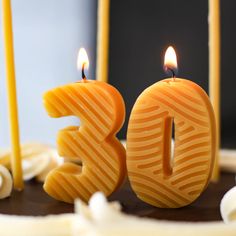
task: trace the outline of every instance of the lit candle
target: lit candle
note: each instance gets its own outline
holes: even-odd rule
[[[21,161],[20,146],[19,137],[18,116],[17,101],[16,88],[15,75],[14,60],[13,39],[12,24],[11,9],[11,5],[10,0],[2,0],[2,4],[3,24],[5,50],[6,70],[7,81],[8,103],[9,116],[10,126],[11,141],[12,149],[11,164],[14,183],[14,188],[18,190],[22,190],[24,185],[23,183],[22,170]]]
[[[127,166],[129,179],[132,187],[139,198],[148,203],[158,207],[167,208],[175,208],[187,205],[194,201],[202,192],[206,187],[209,181],[212,171],[215,155],[216,142],[214,113],[208,97],[202,88],[196,84],[188,80],[174,77],[177,67],[176,55],[173,48],[169,47],[166,53],[165,63],[165,69],[171,73],[173,77],[157,82],[143,91],[136,101],[132,110],[128,126],[127,141]],[[173,158],[171,158],[171,140],[173,124],[175,132],[175,141]]]
[[[106,82],[108,81],[108,77],[109,57],[109,16],[110,0],[99,0],[98,3],[98,17],[97,21],[98,21],[97,27],[98,25],[97,34],[97,65],[96,76],[98,81],[102,81]]]
[[[220,0],[209,0],[209,92],[212,103],[214,110],[216,119],[217,141],[216,148],[217,146],[216,153],[216,159],[213,171],[212,178],[213,181],[217,181],[219,177],[219,158],[220,136]]]
[[[81,127],[69,127],[60,131],[57,139],[59,155],[66,158],[71,161],[66,163],[50,172],[46,178],[44,186],[45,191],[51,196],[59,200],[71,203],[77,198],[88,201],[92,194],[98,191],[102,191],[107,196],[117,189],[123,182],[126,175],[126,171],[125,158],[126,154],[123,146],[115,136],[122,126],[125,118],[125,107],[123,99],[119,92],[113,86],[101,81],[88,80],[85,75],[84,70],[88,65],[87,54],[83,48],[79,54],[79,66],[82,67],[82,80],[53,89],[47,92],[44,96],[44,105],[49,115],[56,118],[73,115],[79,117],[81,122]],[[74,163],[79,161],[82,161],[82,166]]]

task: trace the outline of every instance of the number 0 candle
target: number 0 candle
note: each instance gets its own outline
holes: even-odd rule
[[[139,198],[148,203],[161,208],[175,208],[187,205],[194,201],[202,192],[206,187],[209,181],[212,171],[215,155],[216,142],[215,125],[215,120],[212,106],[206,93],[197,84],[185,79],[175,78],[175,70],[177,66],[176,56],[173,48],[169,47],[166,53],[165,62],[165,69],[173,73],[173,77],[160,81],[149,87],[139,96],[132,110],[128,126],[127,143],[127,163],[128,175],[133,189]],[[175,132],[175,141],[173,159],[171,156],[171,137],[173,123]]]
[[[122,126],[125,116],[125,107],[123,99],[119,92],[112,86],[104,82],[91,80],[87,80],[84,73],[84,69],[88,66],[88,61],[86,52],[83,48],[79,54],[79,65],[82,66],[82,80],[76,83],[69,84],[52,90],[48,92],[44,95],[44,105],[49,115],[53,117],[76,116],[80,118],[81,123],[80,127],[69,127],[64,129],[59,132],[57,141],[59,154],[74,162],[79,160],[82,161],[82,166],[72,163],[67,163],[49,173],[46,179],[44,186],[45,191],[53,197],[59,200],[71,203],[77,198],[88,201],[92,194],[98,191],[102,191],[105,195],[109,195],[121,185],[126,175],[126,168],[125,159],[126,153],[124,147],[115,136]]]

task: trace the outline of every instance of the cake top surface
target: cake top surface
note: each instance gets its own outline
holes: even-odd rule
[[[235,185],[235,178],[234,174],[223,173],[218,183],[211,183],[204,193],[193,203],[189,206],[178,209],[160,209],[147,204],[138,199],[132,191],[128,183],[125,184],[120,190],[109,197],[109,200],[119,201],[122,205],[123,211],[129,214],[157,219],[171,220],[176,221],[217,221],[221,220],[220,210],[219,208],[221,199],[226,192]],[[0,201],[0,209],[1,213],[13,215],[29,215],[34,216],[65,213],[70,213],[74,211],[74,207],[72,204],[68,204],[54,200],[43,191],[42,184],[33,180],[27,182],[24,191],[20,192],[16,192],[14,191],[10,197]]]

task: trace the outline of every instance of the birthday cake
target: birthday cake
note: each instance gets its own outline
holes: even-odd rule
[[[55,150],[44,145],[34,143],[32,144],[23,145],[24,160],[28,160],[28,164],[23,165],[27,173],[24,177],[31,180],[26,181],[24,191],[13,191],[10,197],[6,198],[0,200],[0,229],[1,235],[8,236],[17,234],[23,236],[35,231],[34,235],[43,235],[48,236],[55,235],[90,235],[91,232],[94,235],[127,235],[133,233],[140,235],[174,235],[176,231],[181,232],[181,235],[189,235],[194,226],[194,235],[203,235],[205,232],[208,235],[235,235],[236,229],[236,225],[233,223],[227,225],[222,222],[222,217],[220,213],[220,202],[225,193],[235,185],[235,174],[223,172],[221,175],[220,181],[216,183],[211,183],[203,194],[193,203],[185,207],[177,209],[165,209],[157,208],[145,203],[137,198],[130,186],[128,181],[116,192],[111,195],[108,199],[110,203],[106,203],[104,195],[95,194],[89,202],[89,208],[82,202],[77,201],[74,210],[74,205],[57,201],[46,194],[42,187],[43,175],[50,169],[49,166],[56,166],[61,165],[61,160],[56,154]],[[232,195],[225,199],[225,205],[229,208],[225,219],[230,220],[229,216],[234,208],[235,205],[230,197],[235,197],[235,190]],[[40,154],[40,159],[44,158],[48,160],[44,167],[39,168],[40,172],[34,170]],[[5,162],[9,157],[9,153],[5,152],[4,156]],[[1,187],[0,196],[3,189]],[[231,221],[235,220],[231,216]],[[123,213],[120,212],[121,208]]]
[[[216,108],[214,113],[210,100],[204,90],[194,82],[176,77],[177,59],[173,48],[169,47],[166,53],[164,69],[171,74],[171,78],[162,80],[145,89],[137,99],[131,112],[125,145],[115,137],[125,121],[125,102],[117,89],[107,83],[106,58],[108,51],[108,17],[109,1],[99,1],[99,11],[98,56],[98,80],[87,80],[85,70],[89,63],[85,49],[80,50],[78,64],[83,76],[80,81],[52,89],[44,95],[44,106],[49,116],[56,118],[74,116],[80,119],[80,127],[71,126],[60,130],[57,139],[57,149],[38,142],[19,145],[17,118],[17,109],[14,73],[13,38],[12,34],[10,1],[3,0],[3,19],[7,72],[12,143],[12,150],[0,150],[0,236],[25,236],[29,235],[40,236],[86,236],[151,235],[236,235],[236,217],[235,152],[220,151],[220,171],[217,165],[219,160],[215,159],[219,150],[218,122],[219,116]],[[210,18],[216,22],[218,4]],[[214,59],[216,66],[219,58],[211,53]],[[225,170],[218,180],[217,175],[221,170]],[[219,29],[217,24],[211,28]],[[218,42],[218,38],[210,38]],[[214,48],[215,53],[220,48]],[[172,142],[172,132],[175,139]],[[214,46],[218,43],[210,43]]]
[[[43,189],[43,183],[48,173],[55,168],[63,164],[63,160],[58,155],[56,149],[49,146],[37,143],[29,143],[22,146],[23,169],[25,184],[24,190],[20,192],[15,190],[11,193],[12,184],[10,173],[2,166],[10,167],[10,151],[5,150],[0,153],[0,161],[2,165],[0,169],[1,175],[1,182],[0,195],[3,199],[0,200],[0,231],[2,235],[9,236],[14,235],[19,231],[18,235],[25,235],[29,232],[37,231],[36,235],[88,235],[92,232],[95,235],[118,235],[114,232],[122,233],[125,236],[128,232],[137,234],[137,229],[140,235],[162,235],[174,235],[177,228],[182,235],[188,235],[192,229],[194,221],[196,229],[195,235],[201,235],[206,232],[210,235],[216,235],[216,232],[221,234],[234,235],[236,231],[236,226],[233,222],[229,225],[222,223],[222,215],[225,221],[234,221],[235,205],[234,200],[236,189],[226,196],[220,211],[220,205],[222,198],[228,190],[235,186],[235,173],[222,172],[220,179],[217,183],[211,183],[208,187],[198,199],[189,205],[178,209],[163,209],[152,206],[138,199],[131,187],[129,181],[125,182],[118,191],[114,192],[108,199],[110,203],[106,203],[105,197],[100,194],[95,194],[89,202],[89,208],[82,202],[77,201],[75,210],[73,204],[65,203],[54,199],[47,194]],[[7,223],[11,221],[16,226],[14,227]],[[230,155],[227,152],[222,154],[226,157]],[[225,170],[230,170],[225,166]],[[120,212],[121,208],[123,213]]]
[[[145,231],[150,235],[174,235],[173,227],[178,227],[183,235],[187,235],[193,223],[186,225],[182,222],[211,222],[206,224],[198,223],[197,235],[201,235],[203,231],[213,236],[215,232],[225,232],[234,235],[236,227],[234,223],[230,226],[226,226],[223,222],[215,223],[223,218],[227,221],[233,221],[235,216],[235,205],[233,200],[236,190],[229,193],[221,205],[220,203],[225,193],[235,185],[234,174],[223,173],[218,183],[211,183],[206,189],[212,170],[212,160],[214,160],[214,151],[209,150],[209,145],[214,145],[214,137],[212,132],[206,132],[202,137],[201,133],[212,129],[203,127],[205,123],[198,120],[198,129],[200,133],[189,133],[192,135],[186,137],[191,148],[185,146],[185,152],[179,152],[180,156],[193,150],[198,153],[190,156],[201,158],[200,176],[193,173],[200,170],[192,158],[187,158],[187,168],[182,169],[180,173],[184,176],[191,170],[189,178],[184,178],[184,183],[177,187],[181,190],[185,186],[201,187],[197,194],[190,194],[189,203],[182,202],[187,193],[182,194],[172,187],[167,191],[164,183],[172,174],[167,172],[157,174],[163,177],[163,182],[158,187],[158,192],[155,196],[156,201],[150,201],[156,192],[151,181],[145,181],[150,179],[151,173],[145,171],[144,182],[133,179],[124,183],[126,169],[123,162],[125,158],[132,163],[136,160],[141,161],[145,151],[153,150],[133,145],[137,140],[145,143],[152,140],[153,136],[150,132],[160,131],[158,114],[167,114],[162,110],[169,107],[155,107],[158,102],[154,100],[154,111],[158,112],[155,116],[153,129],[144,129],[137,126],[140,122],[145,120],[152,121],[149,115],[146,120],[147,113],[139,114],[140,106],[145,109],[153,108],[153,104],[139,99],[137,109],[131,117],[132,125],[128,128],[127,157],[125,157],[125,148],[118,139],[114,139],[108,146],[109,140],[104,144],[99,145],[91,138],[98,139],[102,132],[108,132],[105,127],[92,133],[87,129],[88,123],[84,122],[80,128],[71,127],[61,130],[58,137],[58,150],[46,145],[35,143],[26,144],[21,146],[23,177],[25,181],[25,190],[11,192],[12,186],[12,179],[9,171],[11,155],[9,150],[1,151],[0,156],[1,172],[0,205],[0,231],[6,236],[15,235],[16,231],[26,236],[28,232],[37,231],[37,235],[116,235],[132,233],[143,235]],[[123,112],[119,112],[114,107],[109,109],[112,113],[110,120],[118,120],[118,123],[112,126],[113,134],[118,130],[122,123],[124,112],[124,104],[116,101],[121,98],[117,91],[106,83],[89,81],[78,82],[54,89],[46,93],[44,97],[44,103],[50,116],[59,117],[70,114],[75,114],[85,119],[87,113],[95,118],[96,109],[86,103],[89,99],[101,106],[94,97],[99,96],[106,99],[107,107],[116,104]],[[191,82],[176,78],[176,81],[163,80],[154,85],[153,89],[160,86],[170,86],[175,82],[179,86],[189,86],[189,93],[196,94],[192,99],[202,105],[210,104],[205,96],[202,103],[199,99],[203,92],[199,87]],[[169,130],[168,137],[161,137],[161,143],[171,142],[170,129],[165,125],[164,133]],[[159,161],[156,163],[138,163],[137,165],[158,169]],[[207,120],[212,114],[212,110],[205,112],[204,108],[201,113],[207,117],[202,120],[210,123],[215,120]],[[187,123],[183,115],[175,113],[178,123],[182,123],[181,118]],[[137,167],[133,165],[127,165],[129,175]],[[87,100],[79,100],[76,94],[87,96]],[[197,146],[207,139],[207,147]],[[95,127],[102,120],[97,118],[97,122],[89,124]],[[99,174],[104,165],[106,165],[106,173]],[[111,203],[107,203],[104,195],[98,191],[105,193]],[[154,145],[155,150],[163,150],[161,146]],[[15,227],[6,224],[7,220],[13,222]],[[82,168],[90,168],[94,171],[81,171]],[[146,192],[140,191],[139,184],[146,189]],[[173,191],[178,192],[178,199],[174,198]],[[144,196],[148,196],[148,200],[142,197],[138,198],[141,192]],[[153,183],[158,183],[155,175],[152,179]],[[149,157],[158,157],[154,151]],[[122,158],[121,160],[115,159],[111,160],[112,156]],[[156,207],[156,202],[161,205],[164,209]],[[188,138],[192,136],[197,137],[197,141]],[[77,201],[75,211],[73,205],[73,201]],[[95,145],[96,149],[89,144],[89,140]],[[184,130],[189,128],[182,125],[180,128]],[[88,93],[87,86],[94,92]],[[189,160],[194,162],[188,168]],[[95,175],[97,176],[97,180],[91,181]],[[130,184],[136,184],[135,188],[131,188]],[[118,166],[114,169],[112,161]],[[117,177],[120,170],[121,180]],[[177,129],[177,138],[181,131]],[[175,149],[179,145],[176,139]],[[169,155],[171,146],[167,146]],[[159,142],[158,136],[153,141]],[[87,176],[82,183],[80,179]],[[62,158],[58,155],[59,150],[60,155],[67,158]],[[78,103],[73,103],[76,97]],[[89,173],[93,173],[90,180]],[[85,205],[89,201],[89,208]],[[133,226],[139,224],[138,229]],[[162,167],[166,168],[167,162]],[[106,227],[107,223],[112,225]],[[145,124],[141,123],[142,128]],[[83,132],[84,137],[80,136]],[[108,175],[111,179],[107,180]],[[137,123],[134,118],[138,119]],[[193,145],[197,145],[195,149]],[[111,188],[111,192],[107,186]],[[129,216],[126,213],[134,216]]]
[[[218,182],[209,183],[211,178],[216,154],[216,130],[214,112],[208,97],[202,88],[189,80],[176,78],[173,69],[173,63],[167,60],[166,68],[172,72],[172,78],[162,80],[145,89],[138,98],[131,112],[127,134],[127,148],[116,138],[116,134],[123,125],[125,114],[125,105],[121,95],[113,86],[104,82],[88,80],[84,73],[84,65],[87,63],[82,61],[82,80],[53,89],[45,93],[43,100],[46,110],[51,117],[57,118],[72,115],[79,117],[81,122],[80,127],[68,127],[59,131],[57,142],[58,146],[57,150],[49,146],[37,143],[30,143],[21,146],[21,161],[25,188],[21,191],[12,191],[13,183],[10,170],[15,178],[19,174],[11,163],[12,155],[10,150],[3,150],[0,155],[0,233],[5,236],[18,234],[25,235],[29,232],[38,231],[33,235],[124,235],[132,232],[139,235],[173,235],[175,226],[184,235],[188,235],[193,223],[186,225],[182,222],[198,222],[195,235],[201,235],[204,231],[208,235],[222,234],[235,235],[236,229],[235,222],[227,226],[222,222],[216,223],[222,219],[228,223],[236,220],[236,204],[234,199],[236,195],[235,180],[234,174],[222,173]],[[172,124],[175,124],[174,136],[175,140],[171,148]],[[175,56],[173,48],[168,48],[167,52]],[[11,221],[14,227],[5,223]],[[110,202],[106,202],[106,196]],[[201,223],[207,221],[211,223]]]
[[[57,142],[58,146],[57,150],[49,146],[37,143],[31,143],[21,146],[21,161],[25,186],[24,191],[12,191],[12,182],[11,171],[15,177],[19,174],[11,163],[12,155],[10,150],[3,150],[0,154],[0,205],[0,233],[5,236],[15,235],[18,231],[22,236],[37,230],[36,235],[124,235],[130,232],[142,235],[146,234],[153,235],[174,235],[173,228],[177,227],[183,235],[188,235],[193,224],[186,225],[182,222],[200,222],[194,235],[200,235],[204,232],[210,235],[225,233],[229,235],[234,235],[236,231],[235,223],[229,226],[217,221],[233,222],[236,218],[236,206],[234,198],[236,193],[234,174],[223,173],[218,182],[209,184],[212,174],[216,153],[216,130],[214,113],[208,97],[202,88],[189,80],[176,78],[173,69],[173,62],[167,60],[166,68],[172,72],[172,78],[162,80],[145,89],[138,98],[131,112],[127,134],[126,149],[115,135],[123,125],[125,114],[125,105],[121,95],[113,86],[104,82],[88,80],[84,73],[84,66],[87,62],[82,61],[82,80],[75,83],[64,85],[46,92],[43,98],[46,110],[51,117],[57,118],[72,115],[79,117],[81,122],[80,127],[68,127],[59,131]],[[175,126],[174,134],[175,140],[173,146],[171,141],[173,122]],[[175,57],[174,50],[170,47],[166,52]],[[15,227],[7,225],[6,221],[11,221]],[[82,50],[80,54],[85,58],[86,53]],[[106,196],[111,202],[107,203]],[[76,207],[73,211],[73,202]],[[129,216],[124,213],[134,215]],[[211,223],[201,223],[207,221]],[[138,228],[133,227],[138,224]]]

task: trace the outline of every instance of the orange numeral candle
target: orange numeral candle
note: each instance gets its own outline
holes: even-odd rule
[[[115,136],[122,126],[125,116],[125,106],[121,95],[116,89],[107,83],[91,80],[87,80],[84,74],[84,67],[89,64],[86,61],[86,53],[82,48],[79,57],[82,61],[82,75],[83,79],[81,81],[56,88],[48,92],[44,96],[44,105],[49,115],[53,117],[76,116],[80,118],[81,123],[80,127],[70,127],[60,130],[57,141],[59,154],[67,159],[75,162],[79,160],[82,162],[82,166],[71,162],[66,163],[50,172],[45,181],[44,188],[47,193],[54,198],[66,202],[73,203],[74,199],[79,198],[87,202],[92,194],[98,191],[102,191],[107,196],[117,189],[123,182],[126,175],[125,155],[125,150],[120,142]]]
[[[206,187],[210,179],[215,157],[216,140],[215,121],[213,110],[208,97],[201,87],[191,81],[179,78],[175,78],[174,70],[177,65],[177,61],[169,61],[168,55],[176,59],[176,56],[173,48],[168,48],[166,55],[166,69],[173,72],[173,78],[166,79],[156,83],[145,90],[138,98],[132,110],[128,127],[127,142],[127,163],[128,175],[133,189],[139,198],[148,203],[161,208],[175,208],[187,205],[194,201],[202,192]],[[171,136],[173,123],[175,130],[175,142],[173,159],[171,153]]]

